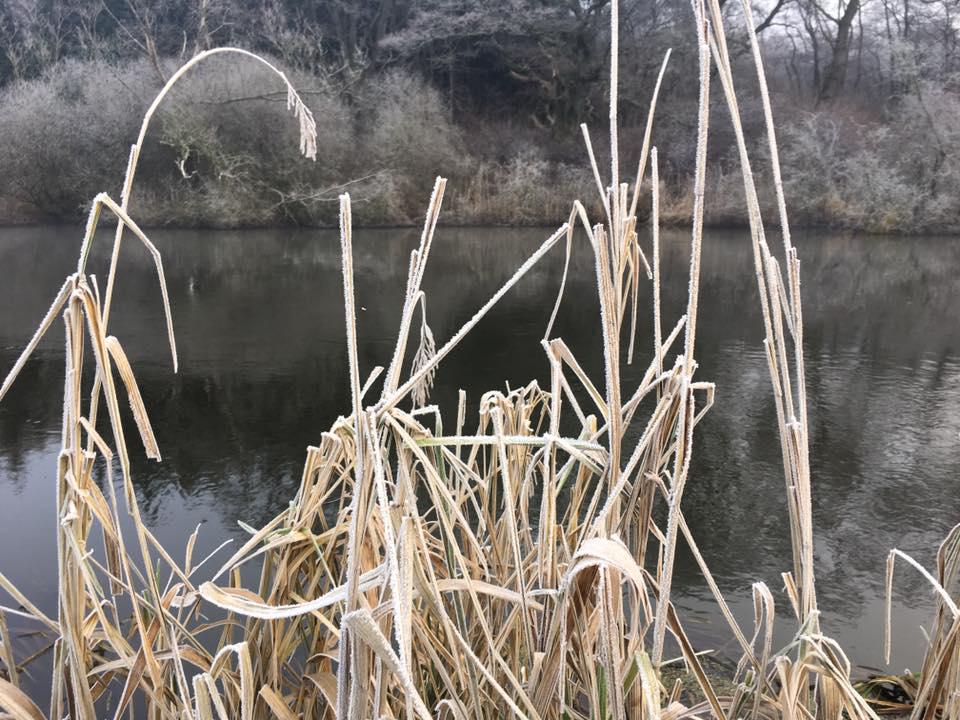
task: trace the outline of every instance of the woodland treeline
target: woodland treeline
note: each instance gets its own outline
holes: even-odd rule
[[[0,222],[75,221],[97,190],[116,193],[141,114],[159,87],[184,60],[210,47],[235,44],[273,58],[295,82],[318,119],[319,149],[315,164],[298,159],[285,94],[267,74],[249,63],[210,61],[170,98],[143,159],[141,185],[133,210],[145,224],[212,225],[330,224],[335,220],[337,195],[349,187],[359,223],[399,224],[417,221],[436,173],[451,178],[444,216],[446,222],[526,224],[553,223],[567,214],[571,198],[595,195],[578,125],[587,122],[603,155],[609,43],[608,0],[132,0],[3,0],[0,17]],[[960,229],[960,0],[765,0],[752,8],[770,81],[789,202],[799,222],[875,232],[952,232]],[[697,93],[696,52],[689,42],[692,13],[687,0],[621,0],[621,87],[624,160],[635,157],[655,80],[666,51],[671,48],[653,135],[660,154],[664,221],[682,223],[690,215]],[[714,84],[715,118],[708,196],[710,222],[721,225],[743,216],[742,186],[718,82]],[[720,0],[733,52],[744,66],[737,88],[749,132],[760,134],[761,119],[748,54],[744,10],[740,0]],[[774,213],[772,187],[760,199]]]

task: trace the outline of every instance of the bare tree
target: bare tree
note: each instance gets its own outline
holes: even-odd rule
[[[39,73],[59,61],[63,55],[70,30],[71,8],[61,0],[53,0],[48,3],[42,3],[38,0],[8,0],[0,5],[0,50],[9,66],[11,75],[15,78],[22,78]]]
[[[854,22],[861,10],[861,0],[842,0],[838,4],[838,16],[831,15],[813,0],[817,10],[832,28],[832,32],[824,33],[830,49],[830,58],[822,77],[818,91],[818,103],[830,102],[843,92],[845,86],[849,61],[851,37]]]

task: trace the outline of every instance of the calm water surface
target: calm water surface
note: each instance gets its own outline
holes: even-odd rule
[[[338,241],[334,233],[311,231],[155,231],[152,237],[164,256],[180,353],[180,374],[171,372],[156,276],[146,254],[131,242],[124,249],[111,324],[134,366],[164,457],[162,464],[134,461],[134,475],[145,519],[175,556],[182,556],[187,535],[202,524],[197,556],[229,537],[244,536],[236,521],[261,524],[286,505],[297,489],[304,452],[349,404]],[[818,581],[824,624],[861,668],[882,668],[883,578],[886,552],[896,545],[932,567],[936,545],[960,516],[960,323],[960,239],[812,236],[798,239],[802,268]],[[743,232],[710,233],[704,246],[697,376],[717,383],[717,404],[697,429],[692,474],[684,497],[685,514],[718,580],[744,626],[751,627],[750,583],[763,579],[775,592],[782,617],[780,642],[789,641],[790,621],[779,575],[791,566],[783,476],[748,237]],[[0,569],[46,612],[55,614],[54,488],[63,381],[62,330],[58,322],[0,407]],[[449,408],[462,385],[475,405],[482,390],[549,377],[540,342],[562,273],[561,247],[523,280],[440,367],[434,398]],[[439,343],[449,338],[547,235],[541,230],[441,229],[427,272],[428,316]],[[65,277],[75,266],[76,228],[0,229],[0,376],[12,365]],[[358,231],[355,243],[362,373],[390,360],[410,253],[419,234],[402,231]],[[602,362],[593,271],[583,245],[573,257],[572,276],[556,328],[599,381]],[[893,671],[919,667],[932,600],[927,588],[906,571],[896,582]],[[699,644],[732,654],[735,649],[691,559],[681,555],[675,585],[689,632]],[[665,325],[671,326],[684,310],[689,242],[680,232],[664,238]],[[108,261],[105,241],[88,266],[103,279]],[[43,694],[45,668],[38,665],[25,686]],[[624,371],[626,388],[635,386],[648,359]],[[647,309],[638,337],[653,336]],[[13,619],[16,632],[29,631],[30,624]]]

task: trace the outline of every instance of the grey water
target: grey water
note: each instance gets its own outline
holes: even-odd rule
[[[933,601],[929,588],[908,569],[898,571],[893,593],[894,653],[890,667],[883,664],[884,566],[888,550],[897,546],[932,568],[937,544],[960,517],[960,283],[960,238],[894,238],[813,234],[797,238],[802,268],[817,574],[823,629],[840,642],[862,676],[873,670],[919,669]],[[349,404],[338,237],[328,230],[164,231],[151,233],[164,259],[180,356],[180,372],[172,373],[156,274],[148,255],[131,239],[123,247],[111,326],[131,360],[163,454],[161,464],[136,458],[132,469],[144,518],[174,557],[182,557],[187,536],[200,525],[197,559],[226,539],[245,537],[238,521],[257,526],[286,506],[298,486],[304,452]],[[778,605],[778,643],[789,643],[794,626],[780,575],[792,567],[785,489],[749,239],[745,231],[710,231],[703,247],[697,378],[717,383],[716,404],[696,430],[692,470],[683,503],[692,531],[741,624],[752,631],[751,583],[763,580],[773,591]],[[45,612],[56,614],[54,496],[64,370],[62,325],[59,319],[0,406],[0,570]],[[453,408],[458,388],[466,389],[473,417],[482,391],[549,377],[540,343],[563,273],[563,248],[559,246],[519,283],[439,367],[433,397],[443,408]],[[440,229],[425,277],[428,319],[439,344],[450,337],[549,233],[545,229]],[[11,367],[75,262],[80,230],[70,227],[0,229],[0,376]],[[420,234],[407,230],[364,230],[354,236],[360,363],[363,374],[388,361],[395,341],[409,256]],[[602,356],[594,275],[583,239],[574,246],[570,278],[553,335],[564,336],[598,384],[602,384]],[[681,552],[674,585],[681,615],[696,645],[729,656],[737,651],[692,557]],[[689,235],[676,231],[663,236],[664,326],[670,329],[686,308]],[[652,313],[648,286],[641,297],[637,361],[623,372],[627,391],[637,384],[652,354]],[[20,658],[43,647],[29,621],[10,616]],[[21,681],[41,696],[47,691],[48,652]],[[111,243],[104,237],[88,264],[103,288]]]

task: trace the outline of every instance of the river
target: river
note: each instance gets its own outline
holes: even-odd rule
[[[932,569],[936,546],[960,515],[960,286],[960,238],[894,238],[812,234],[796,238],[802,266],[818,588],[825,632],[838,639],[863,676],[870,668],[918,670],[933,601],[929,589],[907,569],[898,574],[894,592],[894,656],[889,668],[882,663],[884,565],[889,548],[900,547]],[[111,325],[131,358],[164,458],[159,464],[136,458],[132,469],[145,520],[175,557],[182,557],[188,534],[202,525],[196,558],[228,537],[245,537],[237,521],[258,525],[286,506],[298,486],[304,452],[349,404],[338,237],[332,231],[278,230],[230,232],[164,230],[150,234],[164,257],[180,354],[180,373],[172,373],[156,276],[145,250],[131,239],[124,245]],[[780,619],[777,641],[787,643],[793,627],[779,574],[792,566],[784,484],[748,234],[710,231],[704,241],[697,377],[717,384],[716,405],[696,430],[692,470],[684,499],[685,514],[714,573],[744,626],[752,628],[751,583],[763,579],[775,593]],[[62,326],[59,320],[0,407],[0,569],[46,612],[56,613],[54,495],[64,368]],[[516,286],[439,369],[433,398],[448,409],[463,386],[473,415],[482,390],[547,379],[547,363],[539,344],[559,285],[564,255],[561,245]],[[429,320],[439,343],[449,338],[549,233],[544,230],[442,228],[438,235],[425,282]],[[76,261],[77,227],[0,228],[0,374],[6,374]],[[410,253],[419,238],[412,230],[363,230],[354,234],[361,374],[390,360]],[[594,275],[583,239],[573,253],[571,276],[556,327],[602,386],[602,361]],[[680,553],[674,585],[678,607],[696,644],[731,656],[736,650],[689,554]],[[663,235],[664,323],[669,329],[684,311],[690,240],[685,232]],[[624,370],[624,387],[634,388],[652,353],[649,288],[642,301],[637,362]],[[110,249],[106,235],[89,262],[103,287]],[[42,697],[44,660],[23,683]],[[16,633],[30,629],[29,623],[11,618]]]

